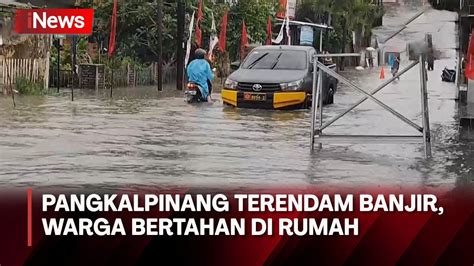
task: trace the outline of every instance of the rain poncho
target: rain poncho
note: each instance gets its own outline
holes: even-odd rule
[[[187,69],[188,81],[197,84],[200,88],[203,100],[207,98],[209,94],[209,89],[207,81],[213,81],[214,75],[211,69],[209,64],[206,60],[202,59],[195,59],[188,65]]]
[[[389,63],[388,61],[390,67],[393,68],[394,63],[395,59],[394,55],[393,54],[389,54],[389,61],[388,59]]]

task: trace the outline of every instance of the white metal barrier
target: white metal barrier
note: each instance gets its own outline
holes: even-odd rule
[[[369,92],[365,91],[322,63],[318,61],[319,58],[326,57],[348,57],[359,56],[359,54],[316,54],[313,60],[313,67],[314,71],[313,76],[312,106],[311,125],[311,150],[314,150],[314,146],[317,141],[321,149],[323,142],[332,142],[366,143],[370,141],[370,143],[419,143],[423,141],[425,157],[427,158],[431,157],[431,140],[429,122],[429,117],[427,87],[427,72],[425,66],[426,59],[424,55],[420,55],[418,60],[412,62],[404,69],[400,71],[396,75]],[[421,135],[336,135],[323,134],[323,130],[328,127],[355,108],[367,100],[368,98],[401,120],[421,133]],[[374,95],[381,90],[417,65],[419,65],[420,71],[421,112],[422,114],[422,126],[418,125],[378,99]],[[324,72],[365,96],[347,109],[324,123],[323,118],[322,79]]]

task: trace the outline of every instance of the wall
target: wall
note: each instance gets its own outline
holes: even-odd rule
[[[79,67],[79,84],[80,88],[98,89],[102,89],[105,88],[105,82],[104,65],[98,64],[81,64]]]

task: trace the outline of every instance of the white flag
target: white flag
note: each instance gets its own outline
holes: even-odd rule
[[[191,49],[192,33],[193,35],[194,22],[195,12],[193,12],[192,17],[190,22],[189,31],[189,37],[187,41],[186,53],[185,62],[185,68],[187,67],[190,56]]]
[[[291,40],[290,31],[289,22],[290,20],[288,16],[286,18],[286,32],[288,41],[288,45],[291,45]]]
[[[272,39],[272,43],[279,44],[280,44],[284,37],[284,30],[286,22],[286,17],[281,26],[281,27],[280,31],[276,39]]]
[[[290,1],[287,1],[286,6],[286,11],[285,15],[286,21],[286,32],[288,41],[288,45],[291,45],[291,41],[290,30],[289,24],[290,20],[289,15],[290,6],[289,5]]]
[[[211,31],[210,44],[209,51],[208,53],[210,58],[212,58],[214,47],[218,44],[219,40],[217,36],[217,33],[215,21],[213,13],[211,11],[212,22]]]
[[[285,18],[283,22],[279,33],[276,39],[272,40],[272,42],[276,44],[280,44],[283,39],[284,35],[283,37],[284,32],[283,31],[286,26],[286,33],[288,41],[288,45],[291,45],[291,41],[290,30],[289,24],[290,20],[288,12],[289,12],[289,1],[287,1],[286,11],[285,16]]]

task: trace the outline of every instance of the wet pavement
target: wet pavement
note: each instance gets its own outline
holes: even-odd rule
[[[433,142],[433,160],[424,160],[422,145],[405,144],[389,145],[384,144],[326,145],[319,151],[311,154],[309,144],[310,112],[306,110],[288,111],[250,110],[225,107],[219,102],[209,105],[187,105],[178,91],[168,88],[163,92],[157,92],[155,88],[136,88],[116,89],[113,100],[109,99],[108,92],[83,91],[76,93],[76,102],[70,102],[67,90],[62,96],[23,96],[17,98],[17,108],[13,109],[10,98],[0,97],[0,187],[25,186],[45,187],[49,186],[78,187],[129,187],[147,185],[166,186],[239,187],[323,184],[349,186],[384,185],[433,187],[465,185],[472,182],[472,153],[470,143],[459,143],[454,84],[442,83],[440,77],[442,67],[454,65],[452,43],[442,41],[443,59],[437,61],[435,71],[429,73],[429,97]],[[327,129],[326,133],[345,134],[401,134],[414,135],[416,131],[373,103],[368,101]],[[421,125],[419,71],[416,66],[398,81],[382,90],[377,97]],[[453,30],[447,17],[444,25],[429,23],[430,16],[422,16],[409,25],[408,31],[392,39],[394,47],[415,35],[423,37],[426,30],[441,32]],[[342,85],[336,95],[335,104],[324,108],[325,120],[339,113],[359,99],[361,95]],[[375,88],[380,82],[379,68],[362,71],[350,70],[342,74],[367,90]],[[402,57],[402,68],[410,62]],[[388,31],[393,25],[388,25],[380,31]]]

